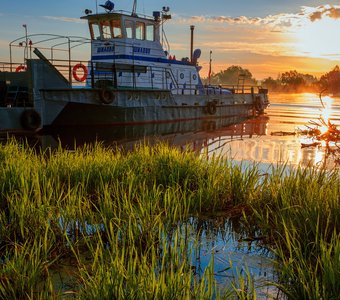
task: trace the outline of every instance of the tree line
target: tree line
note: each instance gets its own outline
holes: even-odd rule
[[[261,81],[261,86],[268,89],[273,92],[290,92],[294,93],[299,92],[322,92],[340,95],[340,69],[337,64],[332,70],[326,73],[319,78],[309,74],[303,74],[293,70],[287,71],[279,74],[277,78],[268,77]],[[227,69],[211,75],[210,77],[203,80],[205,84],[220,85],[218,84],[235,85],[253,85],[257,83],[257,80],[255,79],[250,71],[239,66],[232,66]]]

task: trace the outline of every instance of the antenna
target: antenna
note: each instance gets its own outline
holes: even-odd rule
[[[132,11],[132,16],[137,16],[136,12],[137,6],[137,0],[134,0]]]

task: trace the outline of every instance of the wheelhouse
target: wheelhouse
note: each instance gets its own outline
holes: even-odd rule
[[[160,22],[156,19],[144,17],[132,16],[119,13],[107,13],[105,14],[88,15],[81,18],[88,20],[89,29],[90,35],[92,40],[100,40],[123,39],[133,39],[143,41],[158,42],[160,41],[159,26]]]
[[[177,60],[174,55],[170,55],[170,46],[162,29],[162,24],[172,16],[167,13],[169,8],[163,8],[163,12],[157,11],[154,12],[152,17],[142,15],[134,13],[130,14],[120,11],[112,11],[105,13],[88,14],[80,19],[87,20],[89,28],[91,43],[91,60],[88,65],[89,73],[86,83],[87,86],[98,87],[103,85],[115,88],[154,89],[168,90],[173,94],[190,94],[197,93],[198,88],[201,84],[196,64],[189,61],[187,57]]]

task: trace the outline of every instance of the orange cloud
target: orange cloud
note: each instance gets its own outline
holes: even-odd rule
[[[340,6],[336,6],[324,5],[325,6],[321,6],[314,8],[310,8],[308,7],[303,10],[311,11],[313,11],[308,13],[308,15],[309,19],[313,22],[317,20],[321,20],[324,16],[327,16],[333,19],[339,19],[340,17]]]
[[[300,26],[306,22],[307,20],[314,21],[322,19],[324,17],[329,17],[335,19],[340,19],[340,6],[324,5],[323,6],[313,7],[309,7],[305,6],[301,7],[300,12],[293,14],[284,13],[273,15],[269,15],[263,18],[257,17],[253,18],[245,16],[234,17],[224,16],[193,16],[189,18],[180,20],[183,22],[188,23],[196,22],[194,23],[222,23],[244,25],[265,25],[275,27],[280,27],[285,28],[289,27]]]

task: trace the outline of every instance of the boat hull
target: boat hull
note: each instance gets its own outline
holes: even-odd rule
[[[128,125],[152,123],[162,123],[206,119],[216,119],[237,116],[248,117],[254,114],[253,98],[251,94],[235,95],[173,95],[166,91],[112,91],[112,103],[103,103],[100,90],[89,89],[81,91],[74,91],[70,90],[66,91],[54,90],[44,91],[43,96],[45,107],[44,115],[49,117],[45,120],[44,127],[103,125]]]
[[[24,89],[27,91],[25,101],[21,107],[13,107],[9,105],[0,109],[0,132],[35,132],[44,128],[72,126],[88,126],[127,125],[157,123],[164,123],[195,120],[208,120],[228,118],[233,116],[248,117],[262,113],[269,104],[267,90],[258,88],[256,93],[254,87],[247,93],[220,88],[207,87],[203,92],[198,89],[186,89],[178,90],[147,88],[115,87],[104,85],[100,87],[86,87],[76,88],[71,86],[53,66],[41,58],[40,60],[29,60],[27,73],[25,77],[14,73],[4,73],[2,83],[10,75],[17,86],[8,86],[8,88]],[[12,104],[19,105],[16,97]],[[6,98],[4,104],[8,103],[8,92]]]

